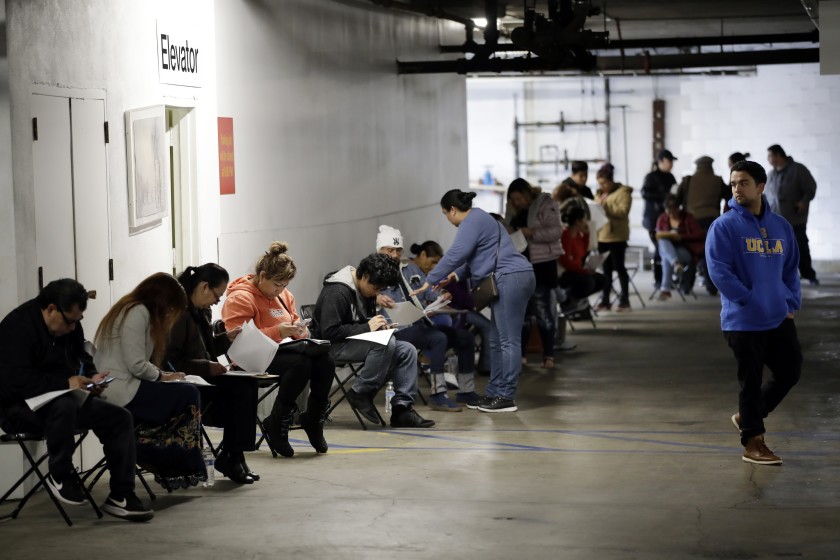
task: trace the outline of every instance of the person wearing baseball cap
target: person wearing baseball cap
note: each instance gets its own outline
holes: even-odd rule
[[[664,201],[666,196],[677,182],[671,171],[673,167],[673,162],[677,159],[670,150],[664,149],[657,152],[656,161],[652,171],[646,175],[641,191],[645,204],[643,218],[643,226],[649,233],[650,238],[655,248],[654,267],[655,286],[660,286],[662,273],[661,264],[661,259],[656,238],[656,225],[658,217],[664,212]]]

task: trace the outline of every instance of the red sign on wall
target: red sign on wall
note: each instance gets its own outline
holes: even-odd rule
[[[219,157],[220,195],[235,194],[235,176],[234,153],[233,128],[233,119],[228,117],[218,117],[218,137]]]

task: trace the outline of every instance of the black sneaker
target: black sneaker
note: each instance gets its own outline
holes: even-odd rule
[[[60,501],[69,505],[83,505],[87,499],[79,479],[74,471],[65,476],[63,481],[60,483],[56,481],[52,474],[48,474],[46,478],[46,482],[55,497]]]
[[[507,399],[499,396],[491,397],[488,396],[484,398],[476,409],[482,412],[492,413],[509,412],[514,412],[518,410],[515,401],[512,399]]]
[[[422,418],[413,408],[402,406],[394,406],[390,420],[391,427],[398,428],[430,428],[435,425],[435,421]]]
[[[110,515],[130,521],[141,522],[151,520],[154,516],[154,512],[150,509],[143,505],[139,498],[133,492],[124,498],[119,500],[110,495],[100,508]]]
[[[380,425],[379,415],[375,406],[372,401],[372,395],[368,394],[361,394],[356,392],[351,388],[347,393],[347,400],[352,407],[362,415],[365,419],[374,424]]]

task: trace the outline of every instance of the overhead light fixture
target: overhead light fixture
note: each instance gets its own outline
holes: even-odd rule
[[[481,27],[482,28],[486,27],[487,23],[487,19],[485,18],[472,18],[472,20],[477,27]]]

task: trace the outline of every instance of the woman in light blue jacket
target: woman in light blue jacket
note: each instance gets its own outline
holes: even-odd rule
[[[459,229],[454,240],[447,252],[426,278],[426,282],[413,293],[421,293],[431,286],[442,287],[454,280],[471,277],[473,287],[491,274],[495,276],[499,297],[491,306],[494,327],[491,341],[491,378],[486,391],[486,397],[478,404],[478,410],[485,412],[512,412],[517,410],[515,395],[521,368],[521,332],[527,303],[534,291],[535,283],[533,268],[528,260],[516,250],[503,225],[483,210],[471,207],[475,194],[454,189],[447,192],[441,200],[441,208],[448,221]]]

